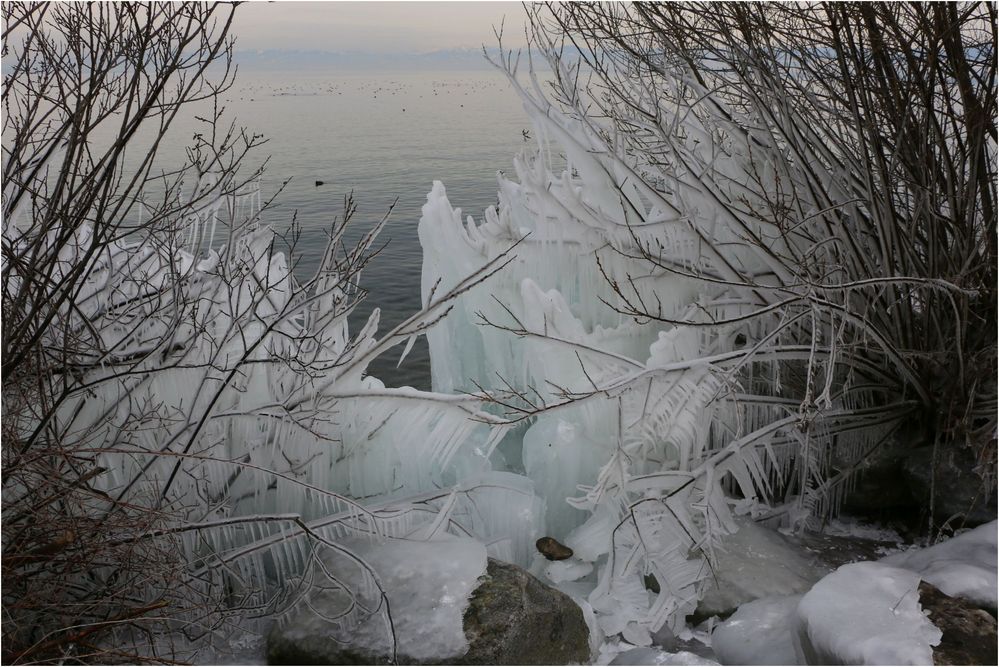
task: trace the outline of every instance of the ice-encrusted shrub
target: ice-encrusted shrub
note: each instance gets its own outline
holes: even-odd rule
[[[336,590],[344,604],[329,621],[346,626],[372,615],[390,619],[383,589],[356,547],[343,548],[344,537],[402,537],[427,540],[448,533],[474,536],[507,560],[526,560],[534,497],[524,481],[490,474],[485,462],[506,426],[473,398],[389,388],[365,373],[370,360],[432,326],[453,299],[506,261],[486,262],[389,332],[379,335],[377,310],[357,333],[349,333],[346,319],[362,295],[357,283],[383,219],[350,245],[344,237],[354,204],[330,225],[327,248],[314,274],[300,282],[292,272],[297,227],[282,220],[269,227],[259,191],[259,172],[244,163],[262,138],[226,124],[217,100],[232,83],[230,27],[235,6],[188,3],[106,4],[6,3],[4,12],[3,274],[3,662],[190,659],[216,627],[278,616],[313,586]],[[169,128],[181,112],[198,115],[202,124],[186,152],[164,150],[180,139]],[[342,580],[324,566],[330,550],[357,566],[355,575]]]
[[[464,226],[438,184],[429,196],[420,229],[425,249],[424,285],[454,282],[471,258],[489,258],[518,240],[517,259],[493,280],[460,300],[444,326],[429,336],[436,391],[485,388],[502,393],[502,409],[534,421],[521,438],[503,443],[508,466],[523,467],[547,501],[549,530],[597,568],[584,587],[606,633],[647,643],[647,632],[668,622],[676,628],[694,604],[710,569],[716,539],[733,528],[732,513],[781,506],[789,522],[800,527],[835,512],[862,464],[904,424],[913,440],[974,448],[987,490],[994,484],[996,416],[995,353],[995,144],[994,9],[984,5],[723,5],[703,11],[683,5],[572,4],[531,9],[532,46],[546,54],[552,81],[517,78],[517,61],[510,55],[501,61],[535,126],[541,146],[516,158],[516,181],[499,176],[500,206]],[[657,578],[658,594],[645,589],[649,573]]]

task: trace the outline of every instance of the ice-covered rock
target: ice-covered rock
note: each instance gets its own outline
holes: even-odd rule
[[[936,517],[940,520],[956,517],[972,526],[994,520],[997,514],[997,494],[995,486],[991,489],[974,468],[979,464],[972,449],[955,446],[935,448],[931,445],[908,451],[900,468],[913,498],[925,509],[932,507]]]
[[[941,643],[933,648],[933,664],[938,665],[990,665],[999,664],[999,652],[997,648],[997,621],[991,614],[975,607],[970,601],[949,596],[923,580],[919,586],[921,606],[928,617],[942,632]]]
[[[712,647],[722,664],[737,665],[800,665],[794,646],[792,629],[796,611],[802,595],[792,595],[783,597],[765,598],[744,604],[712,633]]]
[[[472,595],[464,620],[464,629],[469,645],[468,651],[458,662],[465,664],[503,665],[507,664],[536,665],[584,664],[590,661],[590,633],[581,609],[569,596],[544,584],[524,570],[514,565],[490,559],[486,575]]]
[[[923,613],[919,600],[919,574],[878,563],[866,562],[845,565],[824,578],[801,598],[794,619],[794,639],[799,659],[810,665],[846,664],[857,665],[933,665],[933,647],[941,642],[941,632]]]
[[[809,557],[808,552],[788,540],[778,532],[761,526],[747,518],[738,518],[738,532],[724,538],[720,549],[715,552],[717,560],[714,577],[709,579],[708,587],[697,608],[698,617],[730,614],[744,603],[763,598],[785,596],[803,593],[831,570]]]
[[[315,588],[272,632],[268,641],[268,659],[271,664],[386,664],[395,652],[399,660],[405,662],[448,662],[464,655],[470,647],[463,631],[463,617],[471,595],[486,567],[486,547],[472,539],[453,538],[433,541],[387,540],[353,540],[344,544],[353,556],[333,551],[323,559],[333,578],[352,582],[353,571],[361,561],[373,570],[386,596],[373,595],[374,604],[367,607],[377,613],[359,614],[354,609],[369,601],[360,599],[356,591],[348,592],[341,587]],[[384,610],[391,616],[391,629],[387,626]]]
[[[723,664],[884,664],[922,664],[935,637],[943,636],[931,652],[933,664],[993,664],[995,660],[995,618],[973,605],[995,605],[996,582],[996,522],[991,523],[929,548],[914,549],[872,562],[845,566],[816,584],[807,594],[757,600],[744,604],[712,633],[712,646]],[[830,557],[824,551],[815,555],[824,562],[832,562],[851,549],[857,554],[870,557],[869,545],[890,545],[898,537],[890,532],[837,523],[831,527],[835,538],[850,541]],[[952,598],[926,582],[935,579],[968,600]],[[811,540],[801,542],[802,546],[821,551],[829,545]],[[858,552],[854,543],[859,540],[862,547]],[[926,616],[936,627],[927,626]]]
[[[908,569],[918,573],[922,579],[932,584],[948,595],[967,599],[994,610],[997,604],[997,521],[992,521],[960,535],[927,548],[909,550],[883,559],[882,564]]]

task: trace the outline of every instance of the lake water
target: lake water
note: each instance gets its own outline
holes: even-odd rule
[[[242,125],[269,138],[258,157],[270,156],[263,182],[264,199],[287,179],[291,179],[264,219],[278,228],[287,224],[296,210],[302,233],[298,247],[298,274],[302,279],[315,268],[325,246],[325,234],[334,216],[341,215],[343,196],[352,190],[359,209],[353,221],[354,238],[382,217],[395,199],[399,200],[379,241],[388,243],[362,274],[362,285],[370,294],[350,322],[355,332],[375,306],[381,309],[381,331],[386,331],[419,308],[422,253],[416,231],[424,202],[434,180],[444,181],[452,205],[480,220],[484,209],[497,201],[496,171],[512,171],[513,156],[525,146],[522,131],[530,126],[517,96],[501,72],[308,73],[240,71],[235,87],[227,95],[227,105]],[[399,369],[395,366],[402,348],[397,348],[371,366],[368,372],[391,385],[430,389],[429,352],[422,337]]]

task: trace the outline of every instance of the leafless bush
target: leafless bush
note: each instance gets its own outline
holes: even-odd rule
[[[884,419],[906,418],[905,436],[917,442],[972,448],[987,489],[994,486],[996,458],[996,12],[989,3],[646,4],[586,4],[534,6],[531,11],[532,42],[545,53],[555,75],[549,96],[594,138],[592,152],[621,187],[620,200],[633,242],[616,246],[634,268],[628,277],[605,272],[618,301],[612,306],[637,321],[725,330],[742,327],[746,370],[775,351],[774,344],[807,346],[805,358],[790,350],[779,362],[781,383],[743,374],[748,393],[800,402],[799,418],[818,427],[833,395],[864,410],[880,406]],[[667,274],[695,279],[741,304],[691,320],[672,314],[635,284],[642,277]],[[698,262],[682,262],[673,237],[650,237],[646,206],[689,222],[691,240],[701,250]],[[786,490],[803,493],[846,478],[872,452],[867,448],[821,472],[809,470]],[[708,223],[730,230],[722,238],[705,230]],[[848,397],[865,384],[877,395]]]
[[[379,514],[332,490],[340,464],[415,413],[435,427],[426,444],[445,460],[472,430],[498,422],[469,397],[442,397],[375,387],[363,375],[371,358],[431,327],[458,294],[504,265],[502,256],[448,292],[430,296],[424,309],[377,338],[377,311],[355,337],[347,334],[346,318],[362,295],[357,282],[384,218],[351,247],[343,240],[354,202],[330,225],[327,249],[313,277],[299,283],[278,244],[294,253],[299,233],[294,223],[279,236],[260,221],[259,169],[244,166],[263,138],[226,123],[219,99],[233,82],[230,4],[160,3],[6,3],[4,34],[3,255],[3,658],[5,662],[170,660],[190,657],[203,639],[228,622],[273,618],[322,574],[321,551],[331,549],[367,566],[336,543],[346,534],[390,534],[408,514],[437,516],[431,500]],[[370,573],[354,581],[325,580],[346,592],[348,615],[388,615],[384,594]],[[182,157],[164,149],[184,139],[171,132],[183,114],[197,114],[201,127]],[[345,440],[343,423],[362,445]]]

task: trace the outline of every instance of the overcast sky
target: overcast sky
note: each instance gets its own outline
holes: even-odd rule
[[[495,44],[492,28],[506,16],[504,46],[523,47],[524,10],[519,2],[466,2],[285,2],[250,2],[239,7],[234,25],[238,50],[296,49],[294,50],[361,51],[376,53],[423,52],[461,47],[477,47]]]

